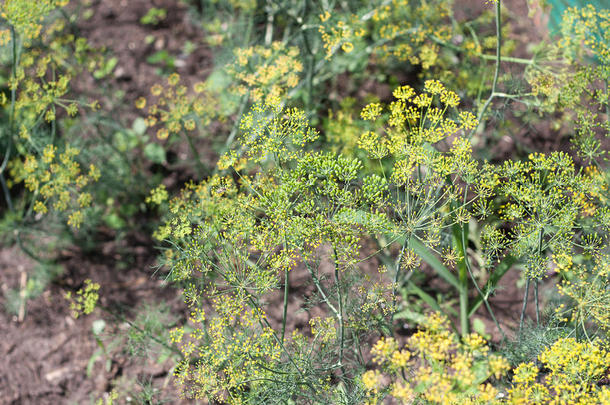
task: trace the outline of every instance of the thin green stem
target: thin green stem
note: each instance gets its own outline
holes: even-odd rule
[[[269,323],[265,317],[259,318],[259,322],[262,326],[263,322],[267,328],[271,331],[273,337],[285,353],[299,375],[303,379],[305,379],[305,376],[303,372],[298,366],[293,357],[290,353],[285,346],[283,342],[277,335],[275,331]],[[248,300],[253,307],[259,311],[263,311],[260,307],[248,293]],[[310,388],[314,389],[313,385],[308,381],[306,383]]]
[[[122,315],[117,314],[108,307],[98,305],[99,308],[114,318],[121,323],[127,323],[131,327],[135,329],[139,332],[149,337],[149,338],[165,348],[179,355],[184,360],[184,355],[178,348],[169,345],[164,341],[154,336],[150,333],[146,331],[141,328],[136,324]]]
[[[540,324],[540,312],[538,296],[538,291],[539,281],[537,278],[534,282],[534,297],[535,303],[536,321],[538,327]],[[543,245],[544,228],[541,228],[539,232],[538,239],[538,244],[537,251],[538,257],[541,257],[543,248],[542,243]]]
[[[285,335],[287,316],[288,303],[289,287],[289,271],[287,268],[284,272],[285,276],[284,290],[283,305],[283,310],[282,323],[281,336],[283,342],[285,339]]]
[[[606,103],[606,120],[610,120],[610,103]],[[608,96],[608,90],[610,87],[608,84],[608,80],[607,79],[605,83],[606,93],[606,99]]]
[[[245,95],[240,102],[240,104],[236,118],[235,122],[227,139],[225,143],[225,150],[222,152],[226,152],[230,147],[237,133],[239,126],[240,121],[246,106],[248,103],[248,97],[249,96]]]
[[[315,274],[311,268],[306,262],[305,265],[310,273],[312,277],[312,279],[322,298],[329,308],[335,315],[339,320],[339,312],[336,308],[329,300],[327,295],[320,284],[318,277]]]
[[[334,276],[337,290],[338,302],[338,315],[340,340],[339,355],[339,364],[342,370],[343,374],[346,374],[343,366],[343,359],[345,339],[345,328],[343,316],[343,298],[342,289],[340,284],[339,267],[337,262],[337,258],[338,260],[336,249],[334,251],[335,261]]]
[[[13,211],[14,209],[11,196],[10,197],[10,192],[3,174],[0,174],[0,181],[3,192],[9,211]]]
[[[400,274],[400,263],[404,254],[404,252],[408,247],[410,239],[411,238],[405,238],[405,242],[402,248],[400,253],[397,258],[395,262],[395,272],[392,289],[393,303],[394,306],[396,303],[396,289],[397,287]]]
[[[478,116],[478,123],[476,127],[471,130],[470,134],[473,134],[478,128],[483,118],[493,99],[496,95],[496,88],[499,76],[501,61],[502,61],[501,52],[502,41],[501,26],[501,0],[497,0],[496,5],[495,21],[496,25],[496,36],[497,40],[496,49],[496,55],[495,59],[496,63],[495,67],[494,76],[492,83],[491,93],[489,97],[484,104]]]
[[[529,293],[530,280],[531,279],[527,278],[526,283],[524,296],[522,308],[520,317],[519,328],[519,335],[521,335],[523,325],[527,306]]]

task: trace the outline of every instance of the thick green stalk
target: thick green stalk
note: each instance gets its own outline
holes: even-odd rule
[[[313,78],[315,67],[315,55],[311,48],[307,34],[305,30],[301,30],[301,34],[303,39],[303,43],[305,47],[307,54],[307,73],[306,77],[307,81],[307,88],[306,109],[309,114],[311,111],[311,104],[313,100]],[[309,1],[305,0],[304,7],[304,18],[306,18],[309,12]]]
[[[460,311],[459,313],[461,334],[464,335],[468,334],[470,329],[469,316],[469,299],[468,295],[469,291],[469,268],[467,265],[468,256],[465,236],[467,224],[461,225],[456,223],[452,227],[454,246],[457,246],[462,259],[458,264],[458,288]],[[464,188],[464,201],[466,201],[467,191],[467,187]]]
[[[273,29],[275,13],[273,11],[272,7],[271,2],[267,2],[266,12],[267,14],[267,21],[264,38],[264,42],[266,46],[270,46],[273,40]]]
[[[503,56],[501,61],[526,65],[532,65],[536,64],[535,59],[529,59],[514,57],[507,56]],[[457,52],[463,52],[463,49],[458,46],[451,44],[433,36],[428,37],[434,42],[440,45],[448,48],[453,50]],[[497,60],[497,55],[489,55],[481,53],[477,53],[475,56],[485,60]]]
[[[535,308],[536,322],[537,326],[540,326],[540,316],[539,299],[538,295],[539,289],[539,280],[535,279],[537,280],[534,280],[534,294]]]
[[[504,62],[519,63],[519,64],[532,65],[535,63],[533,59],[528,59],[513,57],[503,56],[502,59]],[[478,54],[477,56],[485,60],[497,60],[497,55]]]
[[[458,243],[461,251],[460,253],[464,258],[460,264],[458,264],[458,275],[459,287],[458,291],[459,295],[460,314],[460,324],[461,334],[464,335],[468,334],[470,329],[468,313],[469,306],[468,287],[468,269],[465,263],[465,259],[467,254],[465,247],[460,243]]]
[[[497,328],[500,332],[504,340],[507,338],[497,319],[486,297],[479,287],[477,282],[472,271],[469,259],[466,254],[464,259],[468,272],[473,283],[485,305],[487,310],[495,324]],[[462,236],[461,240],[462,244],[462,249],[466,252],[466,224],[462,228]],[[468,313],[471,314],[471,312]]]

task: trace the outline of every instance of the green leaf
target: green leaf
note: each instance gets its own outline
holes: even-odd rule
[[[148,143],[144,148],[144,155],[150,160],[155,163],[161,164],[161,163],[165,162],[166,158],[165,149],[161,145],[154,143]]]
[[[137,147],[138,143],[138,136],[134,131],[130,130],[126,130],[124,131],[120,131],[115,133],[113,138],[113,142],[116,147],[119,151],[124,152],[129,151]]]
[[[472,327],[473,331],[486,338],[489,338],[489,334],[486,332],[486,328],[485,325],[482,320],[478,318],[474,318],[472,321]]]
[[[427,304],[436,311],[443,312],[440,306],[436,300],[429,294],[424,291],[416,285],[412,283],[407,287],[411,290],[417,295]]]
[[[208,77],[205,82],[206,89],[212,93],[219,95],[219,107],[227,117],[228,116],[237,112],[239,106],[239,102],[240,97],[233,92],[226,90],[233,84],[233,78],[227,73],[224,68],[214,70]]]
[[[118,62],[118,58],[114,57],[110,57],[112,58],[107,59],[101,67],[93,73],[94,78],[99,79],[100,79],[112,73]]]
[[[106,223],[110,228],[115,229],[121,229],[125,227],[127,223],[116,213],[114,212],[110,214],[105,216],[104,219]]]
[[[87,377],[91,377],[93,367],[98,358],[102,357],[104,353],[102,349],[97,349],[90,358],[87,364],[86,369],[86,373]]]
[[[173,68],[174,64],[175,58],[171,55],[165,50],[161,50],[151,55],[146,59],[147,63],[152,64],[156,64],[160,63],[165,64],[169,68]]]

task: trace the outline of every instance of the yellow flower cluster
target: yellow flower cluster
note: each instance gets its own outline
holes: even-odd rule
[[[450,331],[448,318],[438,313],[433,313],[426,318],[421,329],[410,338],[405,348],[399,350],[399,344],[392,338],[382,338],[373,347],[371,351],[374,361],[384,373],[377,369],[367,371],[360,378],[371,403],[381,400],[386,393],[402,403],[412,403],[416,401],[437,404],[500,404],[498,397],[499,391],[486,381],[491,378],[500,379],[510,368],[507,360],[499,356],[489,354],[489,348],[485,339],[476,334],[466,335],[460,340],[456,334]],[[406,372],[411,376],[405,379]]]
[[[94,310],[98,300],[99,300],[99,292],[100,287],[99,283],[93,283],[90,279],[86,279],[84,287],[78,290],[74,297],[71,292],[66,292],[65,297],[70,303],[70,307],[73,317],[77,318],[81,315],[88,315]]]
[[[277,41],[267,47],[262,45],[245,48],[238,48],[234,50],[236,61],[234,65],[229,67],[228,71],[239,83],[234,90],[241,95],[247,94],[254,103],[276,103],[285,96],[287,91],[297,86],[299,82],[299,74],[304,70],[299,58],[299,51],[297,47],[288,47],[282,42]]]
[[[607,254],[595,255],[592,267],[579,264],[572,267],[571,256],[569,262],[569,273],[565,267],[561,269],[563,275],[568,275],[558,286],[559,293],[570,300],[571,304],[567,309],[564,303],[556,311],[564,322],[571,322],[578,326],[593,322],[603,330],[610,330],[610,313],[608,309],[610,305],[610,282],[608,278],[610,274],[610,258]]]
[[[172,341],[178,344],[186,359],[178,365],[175,371],[176,382],[185,397],[196,399],[211,399],[233,404],[242,403],[240,398],[246,395],[249,385],[275,376],[274,369],[280,360],[281,348],[274,338],[273,331],[266,324],[266,314],[260,310],[247,309],[243,297],[228,295],[220,295],[213,299],[214,314],[207,319],[202,309],[195,309],[196,314],[192,317],[193,327],[191,332],[186,333],[183,328],[177,328],[172,333]],[[197,357],[197,362],[189,362],[190,357]]]
[[[366,276],[365,279],[357,289],[358,293],[354,299],[355,305],[355,310],[350,313],[347,318],[346,323],[352,329],[358,331],[368,331],[371,324],[374,324],[376,319],[380,317],[384,318],[393,314],[396,309],[393,293],[394,284],[383,281],[369,282]],[[378,270],[381,274],[383,269]]]
[[[603,342],[582,343],[573,338],[561,338],[550,347],[543,351],[538,358],[544,368],[540,369],[532,363],[523,363],[514,370],[513,385],[509,392],[509,402],[515,404],[543,403],[548,404],[609,404],[610,390],[607,386],[598,387],[597,382],[604,377],[610,363],[610,352],[605,348]]]
[[[66,6],[70,0],[4,0],[0,5],[0,16],[6,20],[24,40],[28,42],[39,37],[43,26],[42,22],[48,14],[57,8]]]
[[[165,185],[161,184],[160,185],[153,189],[150,194],[151,195],[146,198],[145,202],[149,204],[161,205],[164,201],[167,201],[168,197],[168,193],[166,188]]]
[[[428,38],[434,37],[439,41],[448,41],[452,33],[450,26],[447,21],[451,13],[451,7],[447,2],[439,1],[416,2],[411,0],[393,0],[389,2],[373,2],[372,7],[363,15],[353,15],[346,17],[327,11],[319,16],[321,22],[319,29],[326,53],[326,58],[330,59],[339,48],[348,54],[356,47],[362,46],[363,38],[370,36],[375,42],[370,48],[384,59],[392,57],[402,61],[409,60],[412,64],[421,65],[425,71],[436,65],[441,47]]]
[[[334,152],[339,152],[347,156],[354,156],[356,152],[359,135],[365,130],[362,121],[357,119],[357,114],[354,110],[355,99],[347,97],[340,102],[341,109],[337,111],[329,110],[329,114],[324,131],[326,140],[329,144],[330,149]]]
[[[185,85],[180,84],[180,77],[176,72],[168,77],[166,85],[156,84],[150,88],[151,95],[157,99],[156,103],[148,106],[146,123],[148,127],[158,126],[156,133],[157,138],[161,140],[167,139],[170,134],[177,134],[183,131],[194,131],[198,124],[202,126],[208,124],[215,115],[215,103],[211,101],[212,95],[207,91],[204,82],[197,83],[192,87],[195,95],[189,94],[188,89]],[[143,97],[136,99],[135,106],[139,109],[145,110],[148,101]]]
[[[451,14],[451,7],[449,3],[442,1],[431,1],[423,2],[408,0],[392,0],[389,5],[385,2],[374,10],[372,20],[374,24],[373,35],[381,40],[382,45],[378,48],[381,58],[394,57],[402,61],[408,60],[415,65],[421,65],[424,70],[428,70],[437,63],[440,49],[438,45],[430,41],[429,37],[435,37],[444,41],[448,41],[451,35],[451,25],[445,22]]]
[[[600,62],[606,65],[610,64],[610,10],[606,9],[596,9],[592,4],[588,4],[583,8],[570,7],[564,13],[561,29],[562,33],[562,37],[558,44],[559,48],[565,50],[566,54],[569,58],[574,58],[582,55],[583,50],[589,51],[594,57],[599,58]]]
[[[318,28],[320,34],[326,51],[326,59],[330,60],[333,55],[339,49],[346,53],[352,52],[354,48],[354,42],[365,35],[366,31],[364,22],[355,15],[351,16],[348,21],[333,18],[330,12],[326,11],[325,13],[320,15],[320,19],[321,23]]]
[[[497,172],[505,181],[500,182],[495,194],[508,201],[499,208],[500,217],[511,224],[511,253],[517,257],[529,256],[526,274],[531,278],[538,279],[546,275],[548,259],[542,252],[551,251],[559,267],[569,267],[571,263],[572,250],[574,246],[573,231],[580,217],[590,216],[596,212],[594,207],[598,205],[597,199],[603,192],[605,185],[593,172],[591,177],[586,171],[577,173],[573,159],[563,152],[554,152],[548,155],[539,153],[531,154],[526,161],[507,161]]]
[[[77,38],[72,34],[66,34],[65,20],[58,20],[50,24],[46,25],[44,31],[35,37],[41,42],[27,47],[16,38],[20,45],[18,49],[18,60],[12,61],[14,65],[14,73],[7,78],[6,84],[11,90],[15,90],[14,120],[20,122],[20,136],[29,149],[31,141],[31,132],[38,126],[41,115],[47,122],[55,121],[58,108],[62,108],[70,116],[75,116],[78,111],[79,102],[65,97],[70,89],[71,78],[88,68],[89,72],[99,67],[104,62],[99,51],[91,47],[84,38]],[[88,107],[92,108],[96,105],[92,102]],[[38,2],[22,2],[34,4]],[[4,97],[3,104],[7,101]]]
[[[247,135],[242,138],[243,145],[247,148],[246,156],[254,162],[260,162],[271,156],[283,161],[291,160],[303,154],[302,148],[307,144],[317,139],[318,135],[317,131],[309,125],[305,112],[295,108],[282,108],[279,104],[256,104],[250,112],[244,115],[240,124],[240,129]],[[234,164],[237,158],[230,154],[222,160],[221,169]]]
[[[337,331],[335,326],[336,322],[336,319],[332,317],[323,318],[319,317],[315,317],[309,320],[309,324],[311,328],[311,334],[323,344],[326,344],[335,340],[337,336]]]
[[[68,145],[63,152],[57,154],[57,148],[53,145],[47,145],[39,157],[29,154],[22,159],[18,157],[10,162],[9,171],[13,184],[23,182],[26,188],[42,199],[36,199],[33,208],[36,212],[43,214],[47,213],[50,206],[55,210],[69,212],[68,224],[75,228],[79,228],[84,219],[83,210],[90,206],[92,202],[92,194],[83,190],[86,186],[98,180],[101,174],[99,170],[94,164],[90,164],[87,173],[83,172],[80,165],[74,158],[81,152],[77,149]]]
[[[395,89],[393,93],[395,100],[388,105],[389,114],[382,117],[383,109],[379,103],[369,104],[363,109],[361,115],[363,119],[385,122],[390,126],[386,129],[387,136],[382,136],[374,132],[368,131],[361,135],[358,146],[366,151],[371,159],[382,159],[391,155],[395,160],[391,179],[397,184],[401,185],[409,183],[418,165],[425,163],[431,166],[442,176],[457,173],[473,179],[477,169],[476,164],[471,157],[471,145],[465,137],[455,137],[461,133],[465,134],[477,126],[477,120],[471,112],[460,111],[457,121],[445,116],[449,109],[454,109],[460,102],[459,96],[454,92],[445,88],[443,84],[437,80],[426,80],[423,92],[419,94],[409,86],[402,86]],[[453,145],[448,153],[432,153],[426,145],[435,144],[453,137]],[[435,100],[439,102],[439,107],[434,105]]]

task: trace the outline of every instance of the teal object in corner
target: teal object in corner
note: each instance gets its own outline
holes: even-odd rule
[[[545,2],[551,6],[550,16],[548,26],[551,35],[559,33],[561,26],[562,15],[567,8],[572,7],[576,7],[581,8],[586,6],[589,4],[593,5],[598,10],[610,8],[610,0],[547,0]]]

